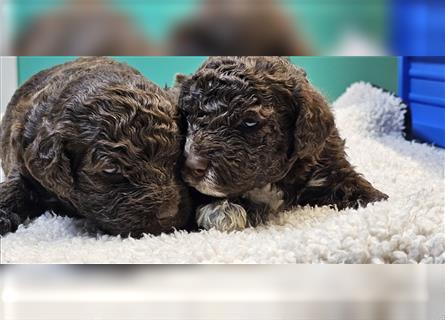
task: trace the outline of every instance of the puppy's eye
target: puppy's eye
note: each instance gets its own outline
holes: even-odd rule
[[[120,173],[120,172],[119,168],[115,167],[110,167],[105,169],[102,171],[106,174],[111,175]]]
[[[127,181],[127,178],[123,175],[121,170],[117,167],[109,167],[102,170],[103,174],[103,178],[109,183],[123,183]]]
[[[256,127],[259,123],[259,121],[252,119],[246,119],[242,122],[242,126],[246,128],[252,128]]]

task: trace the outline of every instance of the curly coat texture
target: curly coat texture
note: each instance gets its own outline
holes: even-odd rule
[[[93,225],[110,234],[139,236],[145,233],[157,234],[183,227],[188,219],[189,203],[187,189],[180,180],[178,161],[181,157],[182,139],[176,102],[171,100],[169,94],[149,81],[133,68],[107,58],[82,58],[42,71],[34,76],[18,89],[9,104],[1,125],[0,138],[1,158],[6,180],[0,186],[0,235],[13,231],[27,218],[33,218],[48,210],[58,213],[87,218]]]
[[[279,210],[298,205],[322,206],[326,205],[335,206],[339,209],[362,206],[387,198],[385,194],[377,190],[355,170],[346,158],[344,141],[340,137],[334,122],[334,117],[326,100],[309,82],[304,71],[293,65],[287,58],[273,57],[211,57],[190,77],[179,75],[177,81],[182,84],[179,105],[188,123],[188,130],[184,153],[187,159],[183,174],[185,180],[202,193],[222,199],[209,199],[209,203],[198,209],[197,218],[199,225],[206,228],[215,227],[221,230],[242,229],[247,226],[254,226],[266,221],[269,215]],[[244,209],[244,214],[240,214],[240,207]],[[200,170],[195,169],[198,162]]]

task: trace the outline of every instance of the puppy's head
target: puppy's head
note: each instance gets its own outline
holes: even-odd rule
[[[219,58],[215,57],[207,60],[191,78],[179,77],[182,87],[179,104],[188,124],[188,130],[185,148],[186,163],[183,172],[185,180],[199,191],[206,194],[219,197],[239,195],[255,187],[260,187],[283,178],[297,160],[318,155],[334,126],[333,117],[324,99],[307,81],[305,72],[291,64],[287,59],[274,57],[251,57],[239,58],[231,57]]]
[[[98,83],[94,79],[71,84],[54,102],[64,106],[43,124],[36,138],[25,154],[25,163],[32,176],[44,187],[81,214],[93,220],[103,229],[112,234],[125,234],[139,235],[143,233],[159,233],[185,224],[187,208],[185,189],[181,184],[177,167],[177,162],[181,155],[181,142],[179,128],[177,122],[177,113],[167,97],[161,89],[141,79],[132,82],[127,78],[128,83]]]

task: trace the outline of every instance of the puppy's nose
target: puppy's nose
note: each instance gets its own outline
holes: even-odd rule
[[[205,174],[208,167],[208,161],[207,159],[193,154],[189,154],[186,159],[185,165],[196,178],[200,178],[204,177]]]

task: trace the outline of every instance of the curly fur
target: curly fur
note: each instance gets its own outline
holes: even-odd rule
[[[206,229],[215,228],[222,231],[228,231],[243,230],[247,224],[247,212],[242,206],[228,201],[225,198],[224,200],[216,201],[197,208],[196,216],[197,224]]]
[[[83,58],[38,73],[17,90],[9,104],[1,125],[0,140],[1,160],[7,180],[0,185],[0,235],[16,230],[19,224],[27,218],[34,218],[47,210],[86,218],[99,228],[111,234],[139,236],[144,233],[159,234],[185,225],[189,211],[188,194],[180,179],[178,164],[181,154],[182,141],[176,104],[167,93],[143,77],[140,73],[126,65],[106,58]]]
[[[339,209],[362,206],[374,201],[386,199],[387,195],[377,190],[355,170],[347,160],[343,141],[338,134],[330,108],[323,96],[309,83],[303,70],[293,65],[288,59],[277,57],[211,57],[190,77],[180,76],[181,90],[179,105],[188,123],[188,129],[185,156],[192,155],[207,159],[209,164],[205,176],[197,178],[189,168],[185,167],[183,173],[185,180],[198,190],[212,196],[228,198],[232,203],[243,205],[248,213],[248,225],[256,225],[265,221],[271,213],[297,205],[321,206],[326,205],[335,206]],[[211,178],[212,184],[206,183]]]

